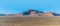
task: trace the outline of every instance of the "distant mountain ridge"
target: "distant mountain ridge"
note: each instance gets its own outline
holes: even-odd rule
[[[45,14],[44,13],[49,13],[53,15],[54,16],[60,16],[60,14],[52,12],[45,12],[36,10],[31,10],[33,9],[23,12],[23,15],[31,15],[29,14],[33,11],[34,12],[35,11],[35,13],[41,13],[38,15],[40,15],[44,16]],[[48,15],[49,14],[47,14],[47,15]]]
[[[33,10],[32,9],[24,12],[23,11],[23,15],[30,15],[30,13],[35,11],[35,13],[45,13],[41,11]]]
[[[46,12],[35,10],[31,9],[26,11],[25,12],[13,14],[0,14],[0,16],[60,16],[60,14],[52,12]]]

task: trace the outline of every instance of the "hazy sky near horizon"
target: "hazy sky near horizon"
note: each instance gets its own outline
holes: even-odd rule
[[[35,9],[41,11],[47,12],[47,11],[60,13],[60,0],[0,0],[0,13],[5,13],[3,14],[8,13],[17,13],[25,11],[29,9]]]

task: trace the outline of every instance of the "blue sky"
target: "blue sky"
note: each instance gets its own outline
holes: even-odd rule
[[[0,14],[3,13],[3,14],[10,13],[17,13],[25,11],[29,9],[35,9],[40,11],[49,12],[47,11],[54,12],[60,13],[60,0],[0,0]]]

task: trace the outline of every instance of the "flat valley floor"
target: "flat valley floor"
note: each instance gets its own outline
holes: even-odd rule
[[[60,17],[0,17],[0,26],[60,26]]]

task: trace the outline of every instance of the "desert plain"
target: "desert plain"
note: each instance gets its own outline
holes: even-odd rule
[[[0,26],[60,26],[60,16],[54,16],[50,17],[42,16],[1,16],[0,19]]]

